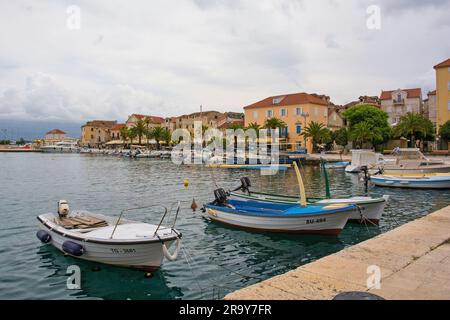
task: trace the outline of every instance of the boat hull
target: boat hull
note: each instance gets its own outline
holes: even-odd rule
[[[63,250],[63,243],[67,241],[73,242],[83,247],[84,253],[80,256],[73,256],[73,257],[94,262],[123,267],[137,269],[145,271],[154,271],[160,268],[164,258],[164,254],[161,241],[157,241],[145,243],[146,242],[137,242],[110,244],[112,243],[102,243],[91,241],[85,241],[82,239],[77,239],[64,234],[54,229],[49,228],[46,224],[39,222],[39,230],[43,230],[51,236],[50,244],[64,253],[69,254]],[[166,240],[164,243],[168,249],[176,240]]]
[[[371,177],[370,180],[372,184],[383,187],[402,188],[425,189],[450,189],[450,177],[420,178],[391,177],[379,176],[381,177]]]
[[[239,214],[228,212],[215,208],[207,208],[208,217],[213,221],[240,228],[253,231],[265,232],[303,234],[324,235],[339,235],[346,224],[350,215],[350,211],[337,213],[325,214],[318,216],[288,217],[278,217],[276,218],[268,216],[254,216]]]
[[[360,209],[352,212],[349,218],[349,222],[356,222],[360,223],[368,220],[378,225],[390,196],[384,196],[381,198],[359,197],[355,197],[344,199],[319,199],[316,201],[309,201],[309,202],[323,205],[338,204],[356,205]],[[247,199],[252,201],[265,202],[297,204],[299,203],[299,199],[289,196],[284,196],[268,195],[257,193],[253,193],[251,196],[237,193],[231,193],[231,199]]]

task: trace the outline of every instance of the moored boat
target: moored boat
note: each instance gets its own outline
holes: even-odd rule
[[[181,233],[174,228],[179,209],[178,205],[172,227],[162,226],[167,213],[167,208],[159,225],[138,222],[122,218],[123,213],[132,209],[122,211],[120,217],[116,218],[84,211],[69,212],[67,201],[61,200],[58,204],[58,212],[42,214],[37,217],[39,224],[39,230],[36,235],[41,241],[52,245],[66,254],[82,259],[113,265],[138,269],[148,271],[153,271],[159,268],[163,261],[164,257],[171,261],[176,259],[181,245]],[[169,248],[176,242],[176,248],[173,254],[169,253]]]
[[[322,235],[338,235],[345,226],[350,216],[357,207],[353,205],[334,204],[326,205],[309,205],[305,206],[279,203],[263,203],[255,201],[227,200],[222,201],[216,201],[205,205],[205,209],[209,218],[214,221],[246,229],[257,231],[284,233],[317,234]],[[225,191],[222,189],[215,192],[223,195]]]
[[[349,221],[354,222],[363,222],[364,220],[368,220],[376,224],[378,224],[390,197],[386,195],[378,198],[360,196],[345,198],[331,198],[329,199],[317,197],[308,197],[306,201],[310,204],[327,205],[336,204],[357,205],[358,210],[353,211],[349,218]],[[250,193],[234,192],[230,192],[230,199],[244,199],[252,201],[274,203],[289,204],[294,205],[299,203],[299,198],[294,196],[264,193],[251,191]]]
[[[377,186],[387,187],[404,188],[427,189],[450,189],[450,176],[446,175],[437,175],[421,175],[423,176],[414,175],[410,176],[406,175],[378,175],[370,177],[370,182]]]

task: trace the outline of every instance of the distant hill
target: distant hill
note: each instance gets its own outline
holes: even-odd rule
[[[10,120],[6,120],[0,119],[0,140],[7,139],[12,140],[16,140],[23,138],[26,140],[31,140],[45,137],[45,133],[53,129],[60,129],[66,132],[67,136],[77,138],[81,137],[81,129],[82,123],[65,122],[41,121]]]

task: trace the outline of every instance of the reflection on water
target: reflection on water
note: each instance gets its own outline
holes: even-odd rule
[[[285,272],[396,227],[449,204],[449,191],[385,189],[377,188],[370,190],[372,196],[391,195],[391,201],[379,227],[348,225],[339,237],[305,236],[253,233],[212,223],[189,209],[193,197],[199,205],[210,200],[216,184],[227,189],[237,186],[242,175],[250,176],[254,190],[261,190],[297,194],[297,181],[293,171],[281,172],[274,176],[260,176],[258,171],[223,170],[194,166],[175,166],[169,161],[143,159],[135,160],[90,155],[36,154],[0,154],[1,167],[0,176],[3,191],[0,200],[0,211],[2,222],[0,226],[0,298],[13,299],[35,298],[50,299],[201,299],[221,298],[229,292]],[[142,272],[83,261],[66,256],[51,246],[42,245],[35,236],[38,214],[54,210],[58,199],[67,199],[73,209],[85,209],[111,215],[118,215],[122,209],[151,204],[169,205],[180,200],[183,206],[176,226],[183,234],[183,249],[176,262],[165,262],[162,269],[147,279]],[[357,175],[347,174],[341,170],[329,170],[330,182],[333,195],[337,197],[363,194],[364,188]],[[309,196],[324,195],[324,183],[318,167],[306,165],[303,169]],[[81,268],[81,290],[67,290],[67,267],[75,264]],[[128,217],[152,223],[158,223],[162,213],[160,209],[133,212]],[[184,179],[189,179],[189,189],[183,187]]]

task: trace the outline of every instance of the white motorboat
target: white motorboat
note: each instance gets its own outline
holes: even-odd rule
[[[166,207],[163,217],[158,225],[138,222],[121,218],[124,212],[132,210],[150,208],[146,207],[125,210],[116,218],[84,211],[69,212],[68,202],[61,199],[58,203],[58,212],[42,214],[37,217],[39,224],[39,230],[36,235],[42,242],[52,245],[66,254],[82,259],[123,267],[128,267],[148,271],[153,271],[159,268],[163,261],[164,257],[171,261],[176,259],[181,246],[181,233],[174,228],[180,207],[178,203],[171,227],[161,225],[169,213]],[[171,254],[168,249],[176,242],[176,250]]]
[[[352,156],[351,163],[345,167],[345,171],[349,173],[357,173],[361,172],[361,168],[365,166],[369,168],[374,167],[383,166],[387,162],[381,154],[373,152],[372,150],[351,150]]]
[[[80,152],[80,148],[78,147],[77,142],[76,142],[61,141],[57,143],[52,145],[45,145],[40,147],[40,151],[47,153],[76,153]]]
[[[444,163],[443,159],[432,159],[428,158],[417,148],[397,148],[393,154],[394,158],[390,159],[391,161],[375,166],[368,166],[370,175],[381,171],[382,173],[387,175],[408,174],[439,173],[446,173],[450,172],[450,165]]]
[[[443,174],[435,173],[437,174],[412,175],[411,176],[405,175],[379,175],[370,177],[370,182],[377,186],[387,187],[402,188],[427,189],[450,189],[450,176],[447,174]]]

